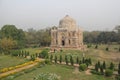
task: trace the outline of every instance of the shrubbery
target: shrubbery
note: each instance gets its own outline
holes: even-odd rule
[[[87,65],[85,64],[80,64],[79,69],[81,71],[85,71],[87,69]]]
[[[44,58],[48,57],[48,50],[43,50],[40,54],[41,59],[42,58]]]
[[[105,76],[109,76],[107,77],[112,76],[113,72],[114,71],[110,69],[106,69],[105,72]]]

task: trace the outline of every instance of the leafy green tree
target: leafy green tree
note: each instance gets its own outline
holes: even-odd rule
[[[53,55],[50,56],[50,60],[52,63],[53,57]]]
[[[62,55],[60,55],[60,57],[59,62],[62,63]]]
[[[65,55],[65,61],[68,66],[68,57],[69,56]]]
[[[85,58],[83,56],[82,63],[85,63]]]
[[[101,64],[100,69],[101,74],[104,74],[103,67]]]
[[[96,63],[95,66],[95,70],[97,73],[99,68],[98,67],[98,63]]]
[[[91,58],[89,58],[88,61],[91,66],[92,63]]]
[[[114,70],[114,65],[111,61],[109,69]]]
[[[54,58],[56,64],[57,62],[57,56],[55,54],[55,60]]]
[[[83,63],[81,62],[83,61],[79,60],[79,65]]]
[[[5,25],[1,28],[0,33],[0,35],[1,39],[5,38],[9,39],[7,38],[10,38],[16,41],[17,42],[17,46],[15,47],[19,48],[23,47],[25,44],[25,34],[23,30],[22,29],[18,29],[14,26],[16,25]]]
[[[107,46],[106,51],[109,51],[109,48]]]
[[[43,50],[40,54],[41,59],[42,58],[46,58],[48,55],[48,51],[47,50]]]
[[[11,38],[4,38],[0,40],[0,46],[4,52],[5,53],[6,53],[10,54],[10,50],[14,50],[12,49],[16,48],[17,42]]]
[[[77,56],[76,60],[76,64],[80,63],[79,62],[79,58]]]
[[[96,50],[98,47],[98,45],[96,45],[95,48]]]
[[[118,68],[118,73],[120,76],[120,63],[119,61]]]
[[[100,61],[98,61],[98,68],[100,68],[101,64],[100,65]]]
[[[74,65],[74,61],[72,56],[70,56],[70,61],[71,65]]]
[[[106,69],[106,64],[104,60],[103,65],[103,69]]]

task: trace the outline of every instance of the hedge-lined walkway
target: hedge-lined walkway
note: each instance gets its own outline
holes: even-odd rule
[[[35,63],[28,65],[15,69],[2,73],[0,73],[0,78],[5,77],[9,75],[14,74],[23,70],[28,69],[32,67],[33,67],[39,63],[37,62],[35,62]],[[43,61],[45,59],[39,59],[39,61]]]

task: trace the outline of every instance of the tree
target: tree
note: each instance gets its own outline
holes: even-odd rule
[[[79,62],[79,58],[77,56],[76,60],[76,64],[80,63]]]
[[[98,47],[98,45],[96,45],[95,48],[96,50]]]
[[[114,70],[114,65],[111,61],[109,69]]]
[[[85,60],[83,56],[82,63],[85,63]]]
[[[55,54],[55,63],[57,63],[57,56]]]
[[[100,68],[101,64],[100,65],[100,61],[98,61],[98,68]]]
[[[101,74],[104,74],[103,67],[101,64],[100,69]]]
[[[14,49],[15,47],[16,49],[17,42],[11,38],[2,38],[0,41],[0,45],[2,49],[5,53],[10,53],[10,50]]]
[[[47,50],[43,50],[40,54],[41,59],[42,58],[46,58],[48,55],[48,51]]]
[[[70,61],[71,65],[74,65],[74,61],[72,56],[70,56]]]
[[[91,58],[89,58],[88,61],[91,66],[92,63]]]
[[[103,69],[106,69],[106,64],[104,60],[103,65]]]
[[[83,61],[79,60],[79,65],[83,63],[81,62]]]
[[[53,57],[53,55],[50,56],[50,60],[52,63]]]
[[[5,25],[1,28],[0,33],[0,37],[1,39],[5,38],[9,39],[10,38],[17,42],[17,46],[15,47],[19,48],[23,47],[25,43],[25,35],[23,30],[22,29],[18,29],[14,26],[16,25]]]
[[[120,76],[120,63],[119,61],[118,68],[118,73]]]
[[[61,64],[62,62],[62,55],[60,55],[60,60],[59,60]]]
[[[98,65],[96,62],[95,67],[95,71],[98,72],[98,68],[99,70]]]
[[[66,54],[65,56],[65,61],[68,66],[68,58]]]

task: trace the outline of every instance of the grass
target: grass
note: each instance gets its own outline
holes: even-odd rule
[[[0,69],[8,67],[13,66],[20,64],[21,64],[28,61],[27,59],[18,57],[13,57],[9,55],[4,55],[0,54]]]
[[[30,53],[30,55],[37,53],[40,53],[43,48],[25,48],[21,50],[26,51]]]
[[[40,73],[49,73],[47,72],[52,73],[53,73],[57,74],[60,78],[60,80],[89,80],[87,79],[92,80],[114,80],[110,77],[106,77],[99,75],[86,75],[84,72],[74,73],[75,70],[74,69],[72,66],[60,65],[56,65],[52,64],[54,65],[45,65],[44,67],[38,68],[34,68],[36,69],[31,72],[25,74],[24,72],[20,72],[23,73],[19,76],[11,80],[34,80],[32,79]],[[4,80],[8,80],[8,76],[7,78],[1,79]]]

